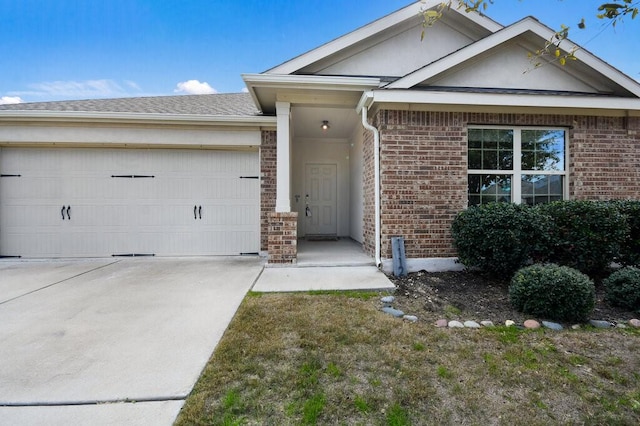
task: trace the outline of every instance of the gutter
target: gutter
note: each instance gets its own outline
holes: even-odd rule
[[[371,92],[364,94],[358,106],[362,114],[362,123],[364,128],[372,132],[374,137],[374,176],[375,220],[375,262],[378,269],[381,265],[381,244],[380,195],[380,136],[377,128],[368,123],[368,107],[372,102],[373,98]]]
[[[77,111],[20,110],[0,110],[0,121],[29,121],[52,122],[56,121],[69,122],[94,122],[117,123],[137,123],[182,124],[205,125],[248,126],[275,126],[277,118],[270,116],[207,115],[201,114],[176,114],[154,113],[112,112]]]

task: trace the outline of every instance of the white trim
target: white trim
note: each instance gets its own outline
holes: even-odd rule
[[[257,74],[243,74],[242,77],[255,104],[261,111],[268,110],[267,105],[272,105],[277,99],[278,91],[302,91],[318,95],[324,92],[359,92],[369,90],[380,87],[381,83],[380,78],[366,77],[315,76],[305,75],[279,75]]]
[[[410,5],[325,44],[321,46],[266,71],[267,74],[291,74],[314,63],[323,59],[336,52],[350,47],[368,38],[410,19],[414,19],[423,11],[439,6],[443,0],[421,0]],[[503,27],[494,21],[478,13],[466,13],[456,0],[450,10],[461,15],[491,32],[497,31]]]
[[[267,116],[237,116],[215,115],[187,114],[141,113],[107,112],[95,112],[73,111],[62,112],[58,111],[20,110],[0,110],[0,121],[55,121],[108,122],[114,123],[123,122],[161,122],[165,124],[181,123],[188,124],[207,125],[250,126],[275,125],[276,121],[275,117]]]
[[[277,135],[276,182],[276,212],[291,212],[290,191],[291,167],[290,118],[291,107],[289,103],[285,102],[276,102],[277,120]]]
[[[378,87],[380,83],[380,78],[374,77],[353,77],[331,76],[299,75],[265,74],[256,74],[244,73],[242,77],[245,83],[262,87],[281,88],[279,87],[306,89],[350,90],[360,90],[367,88]]]
[[[511,107],[536,108],[563,108],[601,110],[634,111],[640,113],[640,99],[636,98],[603,97],[595,96],[561,95],[517,94],[456,92],[417,90],[376,90],[362,96],[361,103],[368,97],[372,97],[372,103],[409,104],[424,104],[445,106],[449,105]],[[408,105],[400,105],[404,109],[411,110],[415,109]]]
[[[490,169],[467,169],[467,177],[470,175],[510,175],[512,179],[511,186],[512,190],[511,195],[511,203],[522,204],[522,175],[535,175],[558,176],[563,177],[562,188],[562,192],[563,200],[569,200],[569,183],[570,179],[569,160],[569,147],[570,143],[569,138],[569,128],[560,126],[519,126],[497,125],[481,125],[467,124],[467,132],[471,129],[486,129],[491,130],[496,129],[513,131],[513,169],[494,170]],[[564,134],[564,145],[563,149],[564,163],[564,170],[523,170],[521,160],[515,161],[522,158],[522,130],[539,130],[562,131]],[[467,156],[469,151],[468,142],[467,144]]]

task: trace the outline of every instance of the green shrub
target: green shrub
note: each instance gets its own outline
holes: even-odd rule
[[[490,203],[479,206],[473,206],[458,214],[452,225],[452,234],[459,259],[465,266],[478,268],[482,271],[504,276],[508,279],[520,268],[528,263],[532,257],[536,257],[538,252],[547,246],[549,237],[550,219],[528,206],[504,203]]]
[[[606,293],[606,300],[613,305],[632,310],[640,309],[640,269],[632,267],[627,267],[619,269],[603,281]]]
[[[608,269],[611,263],[618,258],[620,249],[624,242],[628,233],[627,219],[613,203],[593,201],[559,201],[550,203],[537,205],[536,209],[552,218],[553,227],[551,229],[552,240],[547,251],[547,257],[544,261],[572,267],[591,276],[598,276]]]
[[[551,264],[542,265],[536,264],[517,271],[511,281],[509,288],[509,299],[514,308],[521,312],[543,318],[561,321],[578,321],[587,319],[595,305],[595,286],[588,276],[572,268]]]
[[[618,210],[622,214],[626,216],[628,227],[628,232],[625,239],[621,245],[619,252],[618,262],[624,265],[640,267],[640,201],[621,200],[612,201],[612,203]]]

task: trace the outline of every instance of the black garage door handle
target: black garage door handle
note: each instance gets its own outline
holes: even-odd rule
[[[198,213],[199,211],[199,219],[202,219],[202,206],[199,206]]]
[[[65,211],[66,209],[67,219],[70,220],[71,220],[70,214],[71,208],[71,206],[64,206],[63,204],[61,211],[62,220],[65,220]]]

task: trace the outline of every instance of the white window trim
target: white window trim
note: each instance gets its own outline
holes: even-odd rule
[[[502,170],[468,169],[466,175],[483,175],[487,174],[504,175],[512,175],[511,188],[511,202],[518,204],[522,204],[522,198],[521,185],[522,181],[521,176],[524,174],[547,175],[553,175],[564,176],[563,183],[563,200],[569,200],[569,160],[570,156],[569,149],[569,128],[564,127],[546,126],[522,126],[468,125],[467,132],[471,129],[498,130],[513,130],[514,141],[513,139],[513,170]],[[563,131],[565,136],[564,141],[564,171],[534,171],[526,170],[523,172],[521,168],[521,160],[516,161],[516,159],[521,159],[521,134],[523,130],[540,130]],[[469,151],[467,138],[467,157]]]

